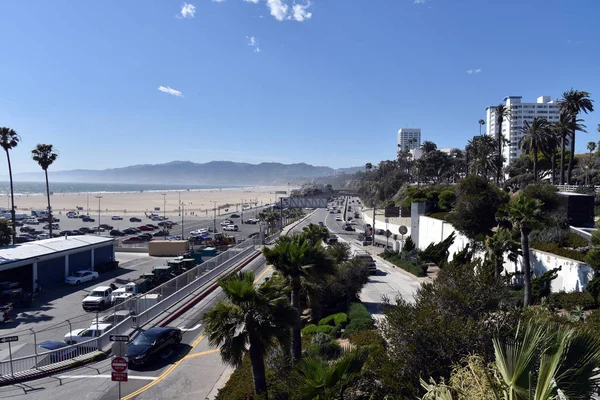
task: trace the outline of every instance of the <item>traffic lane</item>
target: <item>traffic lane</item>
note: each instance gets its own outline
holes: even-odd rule
[[[310,224],[316,225],[320,222],[323,222],[326,211],[326,209],[318,209],[311,215],[292,229],[289,233],[293,235],[294,234],[301,233],[304,228]]]
[[[109,359],[91,364],[48,377],[10,386],[0,387],[0,398],[24,398],[38,400],[46,400],[50,398],[87,399],[91,400],[102,399],[115,399],[118,394],[118,384],[110,380],[111,367]],[[156,364],[151,368],[138,368],[129,370],[129,381],[121,384],[121,391],[123,398],[157,380],[167,371],[189,354],[197,354],[207,349],[207,341],[202,337],[203,329],[201,326],[194,330],[184,332],[182,344],[178,348]],[[222,291],[218,289],[211,293],[197,304],[189,311],[173,322],[170,326],[189,329],[200,323],[200,317],[223,297]],[[250,263],[245,269],[256,271],[258,277],[267,268],[264,262]],[[192,370],[191,379],[198,380],[199,375]],[[217,366],[223,366],[219,356]],[[180,394],[170,398],[181,398]],[[157,398],[150,396],[142,398]],[[191,353],[190,349],[197,350]],[[209,367],[206,372],[211,372]]]

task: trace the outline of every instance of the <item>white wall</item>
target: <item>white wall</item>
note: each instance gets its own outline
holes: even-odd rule
[[[558,277],[552,281],[552,292],[558,292],[563,291],[568,292],[584,290],[588,282],[593,276],[593,271],[591,267],[585,263],[537,250],[530,250],[530,262],[534,276],[538,276],[554,268],[562,267],[562,270],[558,272]],[[437,243],[448,237],[455,230],[453,226],[447,222],[424,216],[419,216],[419,242],[417,245],[419,249],[423,250],[431,243]],[[456,238],[449,250],[449,259],[453,258],[454,254],[463,249],[469,241],[468,237],[456,232]],[[505,257],[504,267],[507,272],[515,272],[515,264],[511,262]],[[518,271],[522,270],[522,261],[520,258],[517,262]],[[476,257],[483,257],[483,253],[477,253]]]
[[[404,236],[405,238],[411,234],[411,218],[397,217],[399,218],[389,218],[389,222],[387,225],[387,229],[389,229],[392,234],[396,234],[400,239],[399,227],[403,225],[407,227],[408,233]],[[367,223],[372,225],[373,221],[373,214],[372,209],[365,209],[360,212],[363,222]],[[385,217],[383,216],[377,215],[374,229],[386,229]],[[378,214],[384,210],[378,208],[377,212]],[[350,204],[351,206],[354,204]]]

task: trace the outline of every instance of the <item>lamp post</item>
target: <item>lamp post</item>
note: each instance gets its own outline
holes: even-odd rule
[[[214,227],[213,225],[214,233],[216,233],[216,201],[212,201],[214,205],[214,217],[213,221]]]
[[[87,205],[86,214],[89,215],[89,191],[87,194]]]
[[[181,231],[182,235],[181,236],[182,240],[185,240],[184,233],[184,205],[181,201],[179,205],[180,205],[181,223]]]
[[[161,194],[163,197],[163,231],[166,231],[166,224],[164,223],[166,220],[166,193],[161,193]]]
[[[101,210],[101,206],[100,204],[102,196],[98,195],[94,197],[98,199],[98,229],[97,233],[99,236],[100,232],[100,222]]]
[[[180,192],[178,192],[178,196],[179,210],[179,214],[181,217],[183,210],[182,212],[183,208],[183,204],[181,203],[181,199]]]

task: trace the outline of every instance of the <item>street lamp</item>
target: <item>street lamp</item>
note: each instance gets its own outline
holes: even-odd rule
[[[180,193],[178,190],[178,196],[179,210],[179,214],[181,217],[183,210],[182,212],[183,206],[181,202],[181,198]]]
[[[166,231],[166,225],[164,222],[165,220],[166,222],[166,193],[161,193],[162,197],[163,195],[163,231]]]
[[[180,207],[181,223],[181,234],[182,232],[181,239],[184,240],[185,240],[184,233],[184,203],[182,202],[179,203]]]
[[[216,201],[212,201],[214,206],[214,217],[213,221],[214,227],[213,226],[214,232],[215,234],[217,230],[216,227]]]
[[[101,199],[103,196],[98,195],[94,197],[98,199],[98,231],[97,233],[99,236],[100,232],[100,224],[101,208],[100,204]]]

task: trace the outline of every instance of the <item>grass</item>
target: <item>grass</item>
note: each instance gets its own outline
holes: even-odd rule
[[[410,262],[401,259],[400,254],[388,253],[382,253],[381,256],[388,261],[408,272],[418,277],[426,277],[426,272],[421,267]]]
[[[575,250],[568,249],[561,247],[555,243],[548,243],[532,242],[530,245],[531,248],[550,253],[563,257],[583,262],[585,262],[585,253]]]

